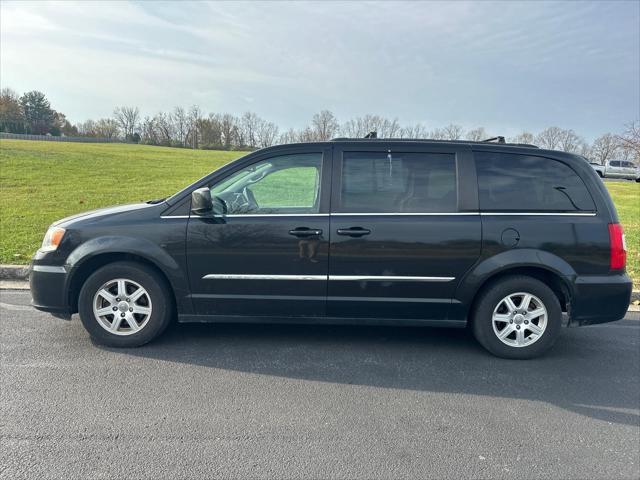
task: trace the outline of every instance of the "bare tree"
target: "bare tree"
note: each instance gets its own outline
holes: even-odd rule
[[[198,128],[202,115],[200,108],[196,105],[193,105],[190,109],[187,115],[187,125],[188,125],[186,138],[185,139],[185,146],[195,149],[199,148],[200,137],[200,133]]]
[[[174,140],[178,146],[185,146],[188,132],[189,128],[189,119],[187,113],[183,107],[178,106],[174,108],[174,109],[171,115],[171,120],[175,136]]]
[[[222,136],[223,145],[226,150],[230,150],[234,145],[238,136],[238,123],[237,118],[227,112],[220,117],[220,124]]]
[[[171,146],[173,144],[174,134],[172,121],[170,115],[163,112],[159,112],[153,119],[155,124],[159,140],[159,144],[167,146]]]
[[[279,144],[284,144],[295,143],[299,142],[299,135],[298,133],[295,129],[291,128],[281,134],[280,135],[278,141]]]
[[[523,132],[516,136],[510,139],[510,142],[515,143],[528,144],[532,145],[535,141],[535,138],[533,134],[529,132],[525,131],[523,131]]]
[[[458,140],[462,138],[464,133],[464,130],[462,126],[454,124],[450,124],[442,129],[442,138],[446,140]]]
[[[538,134],[536,138],[536,142],[540,147],[545,149],[554,150],[558,149],[561,145],[562,139],[564,135],[564,132],[561,128],[553,126],[547,128]]]
[[[339,124],[333,113],[328,110],[322,110],[321,112],[314,114],[312,121],[312,127],[317,141],[326,141],[335,137],[339,129]]]
[[[585,141],[572,130],[570,129],[568,130],[562,130],[560,135],[559,144],[560,149],[565,152],[576,153],[580,151],[582,143]]]
[[[117,107],[114,111],[114,116],[117,123],[123,134],[124,138],[128,140],[133,138],[133,136],[138,126],[140,115],[138,107],[129,107],[123,106],[121,107]]]
[[[478,128],[470,130],[466,135],[465,137],[467,140],[474,141],[478,142],[486,139],[490,137],[489,136],[486,132],[484,128],[485,127],[478,127]]]
[[[590,160],[603,164],[614,157],[619,146],[618,139],[610,133],[605,133],[594,141],[592,148],[591,156]]]
[[[278,136],[278,126],[274,123],[261,120],[258,126],[258,130],[257,135],[258,146],[262,148],[268,147],[274,145]]]
[[[94,128],[95,136],[107,138],[111,139],[118,138],[119,126],[116,120],[112,119],[99,119],[95,124]]]
[[[223,148],[222,130],[220,116],[216,114],[210,114],[208,118],[200,119],[198,128],[200,133],[203,148]]]
[[[141,123],[140,129],[141,141],[143,143],[153,145],[157,145],[160,143],[156,124],[154,119],[150,117],[146,116]]]
[[[258,145],[258,131],[261,125],[262,119],[252,112],[245,112],[242,116],[239,123],[239,132],[241,136],[239,140],[242,146],[247,146],[251,148],[256,148]]]
[[[91,137],[96,136],[95,131],[95,121],[89,119],[85,121],[77,124],[77,127],[80,135],[85,136]]]
[[[619,137],[619,139],[624,148],[632,150],[634,154],[635,161],[640,164],[640,120],[636,120],[626,125],[626,129],[624,133]]]
[[[592,156],[592,147],[588,142],[584,141],[583,141],[580,146],[579,152],[578,153],[589,160]]]
[[[398,133],[399,138],[416,139],[421,139],[429,137],[429,133],[425,127],[421,124],[416,124],[414,125],[400,128],[399,135]]]

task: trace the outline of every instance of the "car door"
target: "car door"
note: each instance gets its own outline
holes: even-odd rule
[[[620,177],[622,174],[620,164],[622,163],[619,161],[614,161],[616,160],[612,161],[608,161],[608,168],[606,172],[608,176],[613,177]]]
[[[210,185],[212,196],[222,200],[226,206],[227,213],[219,216],[197,216],[191,212],[187,228],[187,258],[194,310],[198,315],[245,316],[268,317],[307,316],[316,317],[325,315],[328,263],[330,171],[331,151],[315,146],[257,157],[248,164],[244,163],[224,178]]]
[[[327,315],[334,317],[359,317],[393,319],[446,320],[456,286],[480,255],[481,229],[477,201],[477,187],[470,149],[464,145],[377,144],[363,145],[354,143],[335,148],[334,157],[330,252]]]
[[[627,161],[621,161],[621,166],[622,176],[627,179],[634,179],[635,177],[636,169],[635,165],[631,162]]]

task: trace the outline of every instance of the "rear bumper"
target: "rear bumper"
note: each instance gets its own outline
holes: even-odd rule
[[[32,305],[39,310],[52,313],[55,316],[61,318],[70,318],[72,311],[68,301],[67,288],[68,274],[64,266],[54,266],[31,264],[29,279],[32,298]]]
[[[573,281],[574,290],[571,302],[571,306],[569,326],[589,325],[616,321],[624,318],[629,306],[632,290],[632,282],[629,276],[625,274],[618,275],[594,276],[579,276]]]

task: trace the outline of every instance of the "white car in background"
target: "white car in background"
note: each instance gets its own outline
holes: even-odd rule
[[[592,167],[598,174],[602,178],[617,178],[633,180],[640,183],[640,167],[636,166],[633,162],[620,160],[609,160],[603,165],[593,162],[589,162]]]

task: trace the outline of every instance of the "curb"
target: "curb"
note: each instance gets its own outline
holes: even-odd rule
[[[0,280],[28,280],[29,272],[29,265],[0,265]]]
[[[27,281],[29,274],[29,265],[0,265],[0,280],[21,281]],[[638,301],[640,301],[640,291],[634,290],[631,296],[631,303]]]

